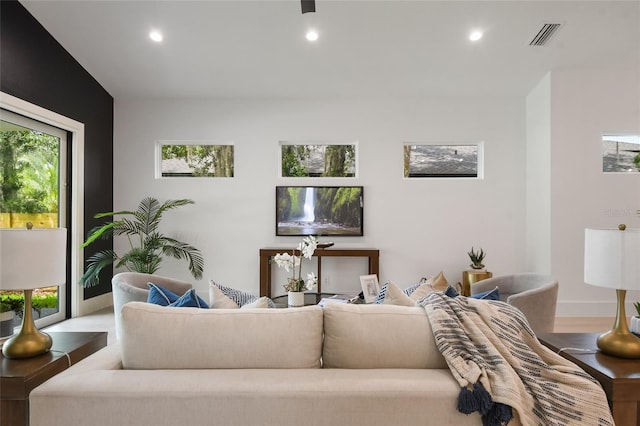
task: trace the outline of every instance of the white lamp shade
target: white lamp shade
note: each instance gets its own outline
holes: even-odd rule
[[[588,284],[601,287],[628,290],[640,290],[640,230],[636,229],[631,230],[605,229],[585,229],[584,281]]]
[[[67,232],[65,228],[35,229],[30,230],[10,228],[12,229],[0,229],[0,290],[20,290],[40,288],[59,285],[66,281],[66,240]]]

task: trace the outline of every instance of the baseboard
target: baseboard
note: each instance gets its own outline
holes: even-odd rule
[[[110,292],[82,301],[78,307],[77,313],[74,313],[73,317],[82,316],[86,315],[113,305],[113,300],[112,293]]]
[[[591,301],[587,302],[581,301],[557,301],[556,317],[615,317],[616,313],[617,305],[616,301]],[[636,311],[632,301],[626,300],[625,307],[627,316],[634,315]]]

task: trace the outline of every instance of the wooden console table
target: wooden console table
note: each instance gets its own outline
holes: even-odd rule
[[[368,258],[368,274],[374,274],[379,275],[379,250],[375,249],[316,249],[313,256],[318,258],[317,271],[318,281],[317,292],[321,292],[322,274],[322,270],[321,263],[322,257],[364,257]],[[286,253],[293,254],[293,249],[273,248],[264,248],[259,250],[260,258],[260,296],[272,296],[271,292],[272,288],[271,281],[271,258],[280,253]]]
[[[54,341],[50,352],[30,358],[22,359],[8,359],[0,354],[1,370],[1,383],[0,387],[1,407],[0,424],[10,426],[29,426],[29,393],[36,387],[52,377],[107,345],[107,332],[48,332]]]

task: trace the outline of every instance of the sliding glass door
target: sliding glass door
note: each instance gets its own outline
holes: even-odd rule
[[[67,178],[66,174],[67,154],[67,132],[59,129],[3,109],[0,112],[0,228],[23,228],[29,221],[37,228],[67,227],[67,220]],[[34,290],[33,296],[34,317],[39,327],[65,319],[65,304],[66,282],[59,286]],[[0,292],[0,298],[22,298],[22,293]],[[21,317],[17,316],[15,325],[20,325]],[[36,258],[33,265],[37,265]]]

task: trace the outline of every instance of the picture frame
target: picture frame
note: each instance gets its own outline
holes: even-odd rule
[[[366,303],[372,303],[376,298],[380,290],[378,279],[376,274],[372,274],[370,275],[364,275],[360,276],[360,280],[365,302]]]

